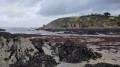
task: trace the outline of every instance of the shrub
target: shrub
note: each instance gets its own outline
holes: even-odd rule
[[[109,19],[109,21],[116,21],[116,19]]]
[[[116,23],[118,24],[119,27],[120,25],[120,21]]]
[[[91,16],[92,20],[93,19],[97,18],[95,16]]]

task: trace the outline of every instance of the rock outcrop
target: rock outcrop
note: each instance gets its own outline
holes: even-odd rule
[[[52,52],[56,49],[52,49],[54,46],[54,44],[50,44],[52,43],[47,40],[44,40],[34,39],[32,40],[31,40],[34,45],[39,51],[39,52],[44,53],[47,55],[52,56],[52,58],[57,62],[55,63],[59,63],[60,62],[59,58],[58,53],[53,54],[55,53]]]
[[[0,56],[0,66],[3,67],[7,67],[11,64],[13,64],[18,61],[25,63],[30,60],[31,57],[29,56],[33,56],[37,51],[38,53],[38,51],[32,44],[29,40],[21,37],[17,37],[13,39],[12,38],[8,39],[4,38],[5,37],[0,37],[0,53],[1,51]]]
[[[0,56],[0,67],[43,67],[41,66],[46,67],[50,67],[50,66],[52,67],[56,65],[57,64],[56,62],[52,57],[52,56],[47,55],[42,51],[40,51],[34,47],[34,46],[31,42],[31,41],[25,38],[13,35],[9,33],[1,33],[0,36],[0,53],[1,51]]]
[[[4,29],[0,29],[0,31],[7,31]]]
[[[89,61],[90,59],[94,59],[94,60],[103,56],[99,53],[95,52],[91,49],[89,48],[85,45],[83,45],[77,44],[73,42],[68,40],[67,42],[66,40],[66,42],[62,44],[63,43],[57,43],[53,48],[55,51],[56,54],[57,52],[60,58],[60,61],[63,61],[69,63],[78,63],[84,61]]]
[[[85,45],[77,44],[69,40],[64,43],[59,43],[53,44],[50,42],[46,40],[43,40],[35,39],[31,41],[33,42],[31,43],[35,43],[34,44],[37,48],[38,50],[45,53],[45,54],[53,57],[57,63],[61,62],[64,61],[62,62],[73,63],[78,63],[84,61],[89,61],[90,59],[94,59],[94,60],[103,56],[99,53],[95,52],[91,49],[89,48]]]

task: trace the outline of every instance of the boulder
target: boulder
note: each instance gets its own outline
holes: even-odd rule
[[[57,64],[55,60],[54,61],[53,57],[46,55],[44,52],[40,51],[34,47],[34,46],[29,39],[28,39],[21,37],[15,36],[9,33],[1,33],[0,36],[0,53],[1,51],[0,56],[0,67],[37,67],[46,66],[44,67],[55,66]]]
[[[31,56],[32,56],[37,52],[39,51],[32,45],[32,44],[29,40],[21,37],[15,37],[14,39],[12,38],[7,39],[3,37],[0,37],[0,53],[1,51],[0,56],[0,66],[4,67],[8,67],[10,64],[14,64],[14,63],[19,61],[23,63],[25,63],[30,60]]]
[[[89,48],[85,45],[83,45],[77,44],[69,40],[67,41],[66,42],[62,44],[63,43],[57,43],[53,49],[56,49],[57,47],[57,50],[54,51],[57,51],[58,50],[59,58],[60,56],[60,61],[63,61],[69,63],[78,63],[84,61],[89,61],[90,59],[94,59],[94,60],[101,57],[102,55],[96,52],[93,52],[93,50]]]

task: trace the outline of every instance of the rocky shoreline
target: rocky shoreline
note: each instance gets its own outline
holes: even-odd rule
[[[102,51],[105,50],[109,51],[109,55],[110,54],[112,58],[108,59],[112,61],[112,62],[115,61],[111,59],[115,59],[116,65],[119,67],[119,64],[116,63],[120,62],[118,60],[120,59],[119,56],[120,49],[119,48],[120,46],[118,42],[120,42],[119,37],[103,37],[79,36],[70,36],[66,37],[62,36],[53,36],[47,35],[29,34],[14,34],[2,32],[0,34],[0,45],[3,45],[0,50],[3,51],[1,54],[2,55],[0,58],[1,59],[0,66],[8,67],[59,67],[59,64],[61,64],[61,62],[70,63],[81,63],[86,62],[88,62],[83,65],[86,67],[90,67],[89,66],[93,67],[97,67],[98,64],[92,65],[85,65],[90,63],[87,63],[92,61],[90,60],[96,61],[96,62],[100,63],[100,67],[105,67],[106,65],[109,66],[113,67],[116,66],[110,63],[106,64],[108,62],[104,62],[106,63],[100,61],[98,62],[98,58],[99,59],[104,59],[105,55]],[[118,54],[118,57],[114,57],[114,54],[112,57],[112,53],[117,54]],[[4,52],[4,48],[8,50],[8,52]],[[4,54],[8,54],[8,57],[4,57]],[[96,48],[92,48],[95,46],[96,46]],[[6,65],[6,66],[3,65],[3,63]],[[113,43],[112,45],[109,43]],[[106,58],[104,61],[107,60]],[[10,49],[7,49],[8,47]],[[19,56],[16,55],[20,54],[19,55]],[[104,66],[103,64],[101,63],[104,63]],[[7,48],[6,46],[7,44]],[[67,67],[66,65],[65,67]],[[5,64],[6,63],[8,64]]]
[[[87,65],[83,67],[120,67],[119,65],[114,65],[106,63],[100,63],[93,65],[89,64],[85,64]]]
[[[56,29],[58,28],[46,29],[42,28],[44,29],[35,29],[38,30],[43,30],[55,32],[58,31],[67,31],[64,33],[68,33],[81,34],[86,34],[91,35],[100,34],[104,34],[115,33],[119,33],[120,35],[120,28],[119,27],[117,28],[62,28]]]

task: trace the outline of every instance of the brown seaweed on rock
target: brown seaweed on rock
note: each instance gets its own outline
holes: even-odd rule
[[[105,63],[98,63],[94,65],[88,64],[87,64],[83,67],[120,67],[120,65],[117,65]]]
[[[14,38],[19,36],[15,35],[14,35],[8,32],[0,32],[0,36],[4,36],[3,37],[8,39],[10,38]]]
[[[43,53],[37,53],[32,57],[29,59],[31,60],[25,63],[20,62],[16,62],[16,63],[10,66],[11,67],[53,67],[57,65],[56,61],[50,56],[46,55]]]
[[[93,50],[89,48],[85,45],[83,45],[77,44],[69,40],[67,41],[66,42],[62,44],[63,43],[57,43],[56,45],[58,49],[58,53],[60,58],[60,61],[63,61],[69,63],[78,63],[84,61],[89,61],[90,59],[94,59],[94,60],[101,57],[102,55],[99,53],[91,51]]]

